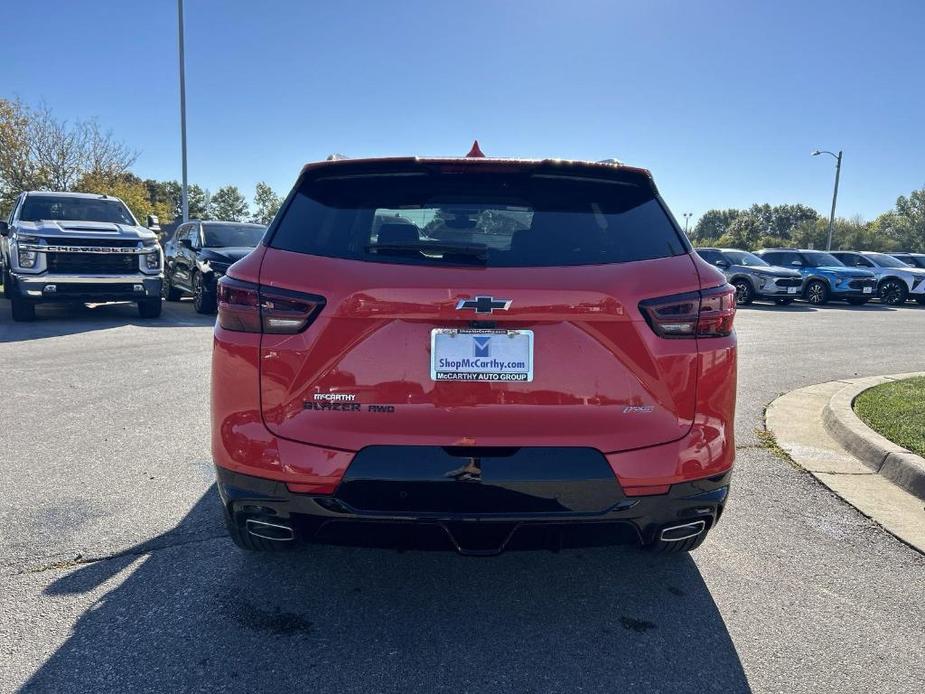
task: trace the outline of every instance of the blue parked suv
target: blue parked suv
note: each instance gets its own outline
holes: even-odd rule
[[[832,300],[843,300],[853,305],[863,305],[876,295],[877,279],[872,272],[856,268],[849,268],[829,253],[820,251],[805,249],[762,249],[755,254],[770,264],[785,267],[792,267],[800,272],[803,278],[802,298],[813,305],[823,305]]]

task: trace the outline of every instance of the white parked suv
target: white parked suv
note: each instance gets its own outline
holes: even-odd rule
[[[163,254],[154,232],[140,225],[125,204],[118,198],[96,194],[51,192],[26,192],[19,195],[7,220],[0,222],[0,256],[4,294],[11,302],[13,319],[20,321],[34,320],[36,303],[73,301],[82,302],[137,301],[140,317],[153,318],[161,314],[161,286],[163,274]]]
[[[925,305],[925,270],[911,265],[888,254],[876,252],[858,251],[833,251],[832,254],[847,266],[861,268],[875,273],[878,283],[878,296],[881,302],[890,305],[902,305],[909,299],[914,299],[919,303]]]

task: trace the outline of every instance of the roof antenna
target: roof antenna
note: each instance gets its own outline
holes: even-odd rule
[[[481,151],[478,140],[476,139],[473,143],[472,147],[468,153],[466,154],[466,158],[484,158],[487,156]]]

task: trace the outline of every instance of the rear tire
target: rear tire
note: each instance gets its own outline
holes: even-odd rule
[[[225,507],[223,514],[225,525],[231,539],[237,547],[243,550],[253,552],[286,552],[291,550],[296,543],[293,541],[273,541],[251,535],[242,525],[237,522]]]
[[[11,312],[13,321],[22,322],[30,322],[35,320],[36,314],[36,308],[34,303],[23,299],[14,297],[10,299],[11,303]]]
[[[3,294],[6,299],[13,300],[12,279],[5,263],[4,262],[2,276]]]
[[[803,298],[812,305],[821,306],[829,302],[829,288],[825,282],[818,280],[812,280],[807,284],[803,294]]]
[[[754,299],[754,291],[750,282],[744,279],[738,279],[733,282],[736,292],[736,303],[739,305],[749,305],[753,303]]]
[[[166,272],[162,285],[162,298],[167,301],[176,302],[180,300],[182,292],[172,285]]]
[[[207,289],[202,274],[197,272],[193,277],[192,285],[193,287],[193,304],[196,312],[202,314],[215,314],[217,306],[215,292]]]
[[[881,303],[892,306],[902,305],[906,302],[908,295],[908,290],[904,282],[897,279],[888,279],[881,283],[878,293]]]
[[[138,309],[140,317],[144,319],[151,319],[159,317],[162,312],[162,301],[160,297],[153,299],[147,299],[138,302]]]

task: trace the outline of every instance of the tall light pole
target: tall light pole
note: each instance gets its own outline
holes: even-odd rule
[[[688,233],[688,229],[689,221],[692,215],[692,213],[686,212],[681,215],[685,218],[685,222],[684,229],[686,235]]]
[[[836,170],[833,196],[829,221],[826,250],[830,252],[832,242],[834,219],[836,209],[836,205],[843,152],[841,150],[836,154],[830,151],[818,150],[812,151],[812,156],[817,156],[821,154],[827,154],[836,159]]]
[[[188,188],[187,163],[186,116],[185,71],[184,35],[184,23],[183,0],[178,0],[178,26],[179,60],[180,106],[181,130],[182,185],[181,191],[182,222],[188,221]]]

